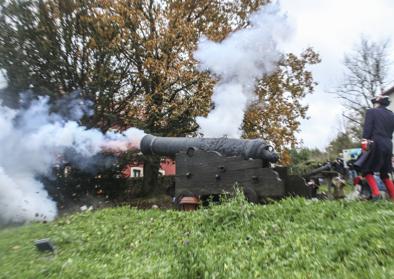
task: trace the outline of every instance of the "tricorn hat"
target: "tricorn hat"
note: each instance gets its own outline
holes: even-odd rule
[[[371,99],[371,102],[374,104],[379,104],[383,106],[387,106],[391,103],[390,102],[389,96],[382,95],[378,95]]]

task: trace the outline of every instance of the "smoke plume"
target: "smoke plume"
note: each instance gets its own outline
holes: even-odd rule
[[[241,133],[240,129],[247,104],[254,99],[254,90],[257,79],[273,72],[282,55],[278,48],[279,44],[285,40],[292,31],[285,15],[281,15],[278,4],[272,4],[264,6],[249,17],[250,27],[235,32],[219,43],[202,38],[194,55],[199,62],[199,70],[208,70],[220,79],[214,89],[212,100],[215,108],[205,117],[198,117],[197,122],[200,127],[200,131],[204,136],[213,137],[227,136],[232,137],[240,137]]]
[[[78,120],[89,111],[86,103],[74,98],[73,102],[59,103],[60,107],[68,109],[68,117],[58,113],[51,112],[47,97],[41,97],[35,100],[30,100],[18,110],[11,109],[0,104],[0,224],[15,223],[20,223],[33,220],[53,220],[57,213],[56,205],[48,195],[43,185],[36,177],[50,175],[52,167],[63,157],[65,152],[71,151],[79,156],[80,161],[87,160],[104,150],[124,151],[131,148],[139,149],[139,140],[145,135],[142,131],[132,128],[123,133],[111,132],[104,134],[99,129],[88,129],[78,124]]]

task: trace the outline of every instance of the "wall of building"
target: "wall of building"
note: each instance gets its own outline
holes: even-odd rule
[[[143,164],[138,162],[134,163],[130,163],[122,172],[123,176],[126,177],[143,177]],[[160,164],[160,167],[159,172],[164,176],[168,176],[175,175],[176,171],[175,161],[170,159],[163,159]]]
[[[388,108],[392,111],[394,112],[394,87],[390,89],[385,93],[384,94],[389,96],[390,100],[390,104]],[[393,143],[394,146],[394,136],[392,141]]]
[[[391,102],[389,107],[388,108],[392,111],[394,112],[394,94],[390,94],[389,97]]]
[[[394,112],[394,94],[390,94],[389,97],[390,95],[390,100],[391,102],[389,108],[390,110]],[[394,136],[392,140],[393,144],[394,146]]]

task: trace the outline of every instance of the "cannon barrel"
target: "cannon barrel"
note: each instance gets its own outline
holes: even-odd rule
[[[278,157],[271,146],[261,139],[253,139],[249,140],[245,139],[217,138],[193,138],[171,137],[158,137],[150,135],[145,135],[141,141],[141,152],[146,155],[151,155],[172,156],[181,151],[186,151],[191,148],[194,148],[206,151],[215,151],[226,157],[235,156],[241,156],[246,159],[252,158],[253,159],[261,159],[266,162],[277,162]]]
[[[303,176],[308,178],[309,177],[313,176],[314,175],[318,174],[323,171],[327,171],[331,169],[332,166],[330,162],[327,163],[320,167],[315,169],[304,175]]]

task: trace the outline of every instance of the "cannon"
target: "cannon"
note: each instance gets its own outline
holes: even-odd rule
[[[141,152],[146,155],[150,155],[173,156],[182,151],[187,151],[191,148],[207,151],[213,151],[218,152],[222,155],[227,157],[234,156],[241,156],[245,159],[261,159],[265,163],[274,163],[278,161],[278,157],[271,146],[261,139],[253,139],[249,140],[245,139],[237,139],[222,137],[224,138],[191,138],[169,137],[156,137],[151,135],[147,135],[142,138],[140,146]]]
[[[311,186],[313,190],[312,195],[313,197],[322,198],[320,199],[326,198],[326,193],[318,193],[320,185],[320,179],[326,180],[328,187],[328,192],[327,197],[337,199],[344,198],[345,196],[343,188],[344,188],[346,184],[344,179],[341,177],[345,177],[347,175],[347,171],[345,167],[342,159],[338,158],[336,160],[328,162],[318,167],[303,175],[305,179]]]
[[[249,201],[256,203],[264,202],[268,199],[276,199],[291,195],[310,196],[310,190],[303,179],[287,175],[287,168],[272,168],[272,164],[278,162],[278,157],[271,145],[260,139],[205,138],[158,137],[151,135],[145,135],[142,139],[140,145],[141,152],[145,155],[154,155],[175,157],[176,168],[174,196],[178,199],[187,196],[199,196],[203,197],[225,193],[230,193],[234,191],[234,186],[238,185],[243,190],[246,197]]]

